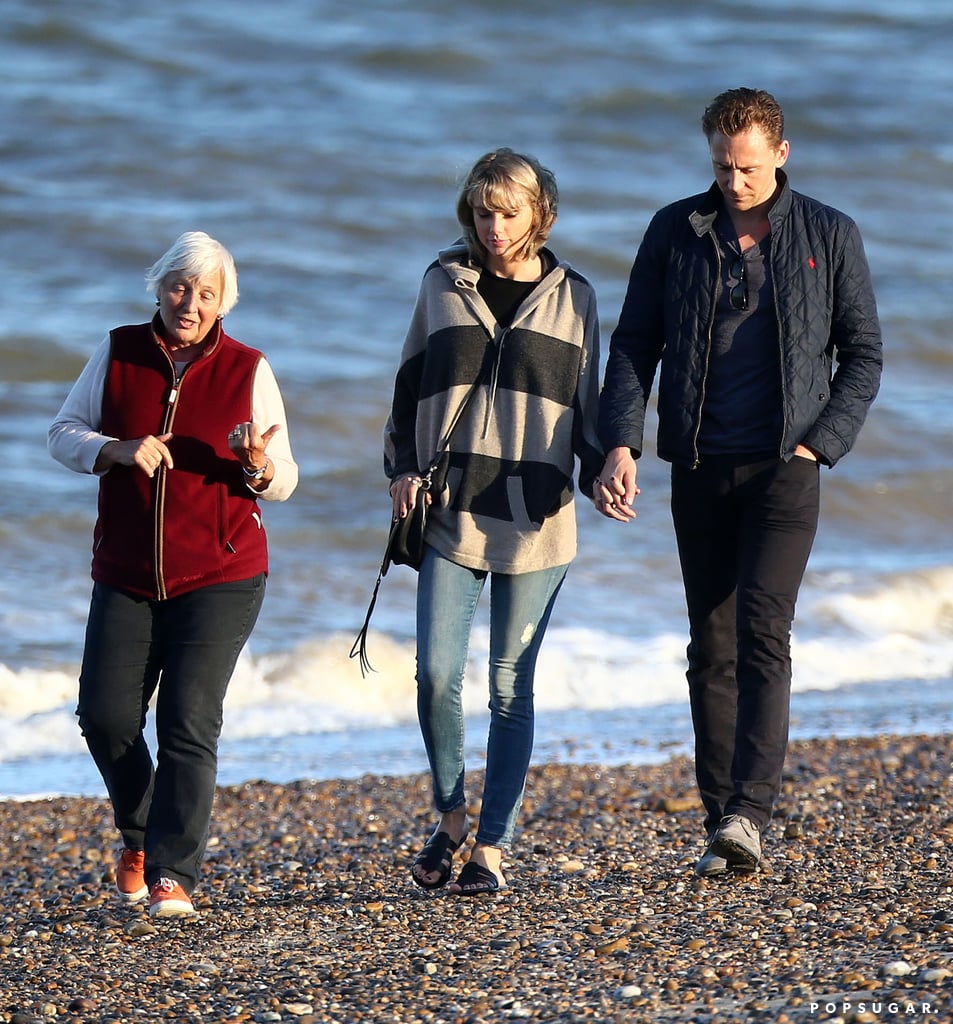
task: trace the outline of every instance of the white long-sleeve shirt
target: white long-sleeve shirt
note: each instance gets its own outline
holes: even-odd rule
[[[48,431],[48,449],[53,458],[75,472],[91,474],[101,449],[110,441],[129,440],[111,437],[101,433],[103,395],[110,352],[110,339],[108,334],[90,359],[77,379]],[[264,489],[259,490],[249,487],[256,497],[268,501],[283,501],[293,493],[297,485],[299,472],[291,450],[284,405],[276,379],[270,366],[264,357],[258,361],[253,386],[253,420],[262,432],[274,425],[281,427],[267,444],[267,455],[274,468],[274,476]]]

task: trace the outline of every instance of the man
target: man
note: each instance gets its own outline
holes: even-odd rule
[[[707,848],[694,870],[702,877],[758,869],[762,837],[777,797],[787,745],[791,675],[790,634],[797,595],[816,531],[819,502],[819,463],[831,467],[852,447],[878,389],[882,367],[881,336],[869,271],[859,232],[850,217],[792,190],[782,169],[789,154],[780,105],[765,91],[739,88],[717,95],[702,118],[716,180],[708,192],[676,202],[655,214],[638,249],[617,328],[612,336],[600,406],[600,435],[608,457],[592,491],[597,510],[620,523],[633,519],[646,407],[658,367],[658,456],[672,463],[672,512],[689,617],[688,680],[695,739],[696,778],[706,813]]]

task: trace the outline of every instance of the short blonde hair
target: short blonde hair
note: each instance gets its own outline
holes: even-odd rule
[[[159,288],[166,275],[175,272],[181,273],[190,279],[196,279],[220,272],[222,276],[222,293],[218,316],[223,318],[237,303],[239,295],[237,274],[233,257],[226,247],[203,231],[190,231],[182,234],[167,251],[145,274],[146,287],[158,298]]]
[[[494,211],[512,212],[527,203],[533,208],[533,223],[527,239],[517,254],[520,259],[533,258],[548,238],[557,215],[558,191],[553,173],[544,167],[532,156],[519,154],[508,148],[504,147],[487,153],[477,161],[465,179],[457,203],[457,213],[471,257],[482,261],[486,256],[486,250],[478,238],[474,223],[473,208],[478,205]]]

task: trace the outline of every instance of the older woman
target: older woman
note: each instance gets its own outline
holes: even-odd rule
[[[105,782],[123,844],[115,879],[120,896],[131,902],[149,897],[151,916],[182,916],[194,913],[191,895],[197,883],[212,811],[224,698],[236,661],[254,626],[263,600],[268,565],[266,541],[258,500],[282,501],[294,491],[299,474],[290,449],[282,400],[273,372],[261,353],[228,337],[220,323],[239,298],[234,260],[224,246],[203,232],[186,232],[146,273],[158,310],[151,322],[112,329],[90,359],[49,429],[51,455],[72,470],[99,476],[99,500],[92,559],[93,588],[79,687],[77,715],[88,747]],[[155,694],[156,764],[142,735],[149,703]]]
[[[581,460],[580,486],[587,495],[603,460],[594,429],[598,391],[598,323],[594,291],[585,279],[543,245],[557,216],[555,177],[532,157],[503,148],[484,155],[469,172],[456,205],[465,240],[441,252],[426,272],[401,358],[385,440],[385,460],[395,516],[405,516],[415,502],[423,468],[429,466],[452,428],[446,483],[433,488],[417,592],[417,665],[418,715],[431,770],[438,824],[412,867],[413,880],[426,889],[438,888],[450,880],[453,856],[468,834],[462,690],[472,618],[483,586],[490,578],[490,722],[482,806],[475,846],[450,891],[464,896],[494,891],[506,885],[501,858],[513,839],[533,744],[533,687],[536,660],[556,597],[576,549],[573,479],[576,456]],[[460,419],[452,426],[465,396],[472,393]]]

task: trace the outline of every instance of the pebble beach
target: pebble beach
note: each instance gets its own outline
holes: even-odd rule
[[[766,837],[762,872],[700,881],[691,870],[701,851],[701,811],[687,757],[652,766],[542,765],[531,768],[521,831],[505,865],[509,886],[498,894],[469,898],[421,891],[410,882],[409,865],[433,824],[426,775],[285,784],[254,782],[218,790],[204,875],[195,897],[197,917],[151,922],[143,905],[124,906],[113,893],[116,838],[106,801],[81,797],[0,803],[0,1022],[91,1024],[132,1021],[475,1024],[514,1020],[555,1022],[944,1021],[953,1019],[953,798],[950,783],[951,736],[876,737],[792,743],[775,820]]]

